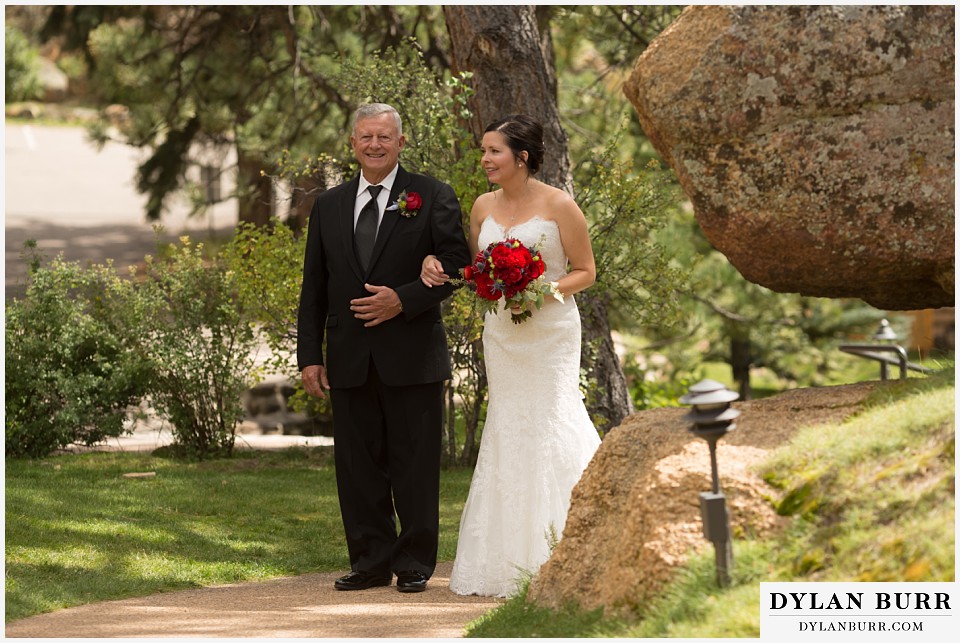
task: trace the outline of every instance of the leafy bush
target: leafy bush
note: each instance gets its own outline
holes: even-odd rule
[[[296,363],[297,319],[306,238],[304,234],[297,236],[292,228],[275,219],[266,227],[243,222],[237,227],[234,237],[223,249],[221,257],[228,270],[233,274],[238,302],[249,314],[270,352],[264,366],[295,381],[296,391],[289,401],[291,408],[314,414],[328,415],[330,411],[328,400],[309,397],[302,388]]]
[[[142,339],[139,349],[153,369],[149,397],[154,407],[172,422],[174,440],[182,455],[204,459],[210,455],[232,455],[237,424],[244,414],[240,394],[253,383],[255,354],[259,339],[244,307],[235,296],[237,275],[218,262],[204,259],[202,243],[192,244],[188,237],[181,237],[179,245],[171,246],[168,258],[147,257],[144,281],[136,287],[134,318]]]
[[[268,227],[264,227],[242,222],[236,229],[234,237],[224,248],[221,254],[225,267],[232,273],[238,302],[260,326],[264,340],[273,353],[268,365],[278,372],[296,378],[298,374],[295,358],[297,331],[297,318],[306,235],[296,236],[291,228],[275,218]]]
[[[673,378],[648,378],[646,372],[638,366],[635,361],[630,363],[624,369],[627,375],[631,396],[635,409],[639,411],[664,407],[674,407],[681,406],[679,399],[688,393],[690,388],[697,380],[691,376],[675,374]]]
[[[25,35],[17,28],[6,24],[5,29],[5,102],[12,102],[35,99],[40,97],[42,93],[42,88],[39,77],[38,51],[30,43]]]
[[[126,408],[138,402],[146,387],[149,367],[130,350],[122,331],[127,310],[124,304],[126,287],[110,265],[83,269],[77,264],[58,257],[46,267],[41,267],[39,256],[32,250],[30,276],[25,298],[7,304],[5,325],[6,455],[20,457],[42,457],[54,450],[76,443],[90,445],[122,434]]]

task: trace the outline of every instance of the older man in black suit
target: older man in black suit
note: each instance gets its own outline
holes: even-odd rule
[[[435,568],[439,525],[439,472],[443,408],[442,383],[452,375],[439,303],[452,292],[452,287],[426,288],[419,279],[422,260],[431,253],[441,261],[445,273],[454,274],[470,262],[458,199],[450,186],[427,176],[408,173],[397,162],[405,142],[399,113],[387,104],[366,104],[357,109],[350,141],[361,168],[360,175],[318,196],[310,215],[298,320],[298,363],[307,393],[324,398],[329,390],[334,419],[335,462],[339,498],[352,571],[335,582],[337,590],[356,590],[389,585],[395,573],[399,592],[422,592]],[[321,348],[326,337],[326,360]],[[398,534],[394,513],[401,523]]]

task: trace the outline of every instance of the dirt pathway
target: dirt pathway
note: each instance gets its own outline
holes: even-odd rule
[[[427,591],[417,594],[401,594],[392,586],[353,592],[340,592],[333,589],[333,581],[343,572],[306,575],[269,581],[172,592],[145,597],[91,604],[27,618],[6,624],[6,638],[27,638],[250,637],[274,638],[278,637],[443,638],[461,637],[466,624],[499,604],[494,598],[458,596],[448,590],[452,562],[441,562],[431,579]]]

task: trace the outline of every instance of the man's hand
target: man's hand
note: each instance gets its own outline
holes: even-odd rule
[[[355,314],[356,318],[366,321],[364,327],[372,327],[389,320],[395,317],[402,312],[402,304],[396,292],[390,287],[365,284],[366,291],[374,293],[370,296],[351,300],[351,309]]]
[[[303,369],[301,375],[305,391],[312,396],[326,399],[327,395],[324,391],[330,389],[325,366],[321,365],[310,365]]]

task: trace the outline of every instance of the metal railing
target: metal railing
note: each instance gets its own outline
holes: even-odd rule
[[[902,346],[896,345],[848,344],[838,346],[840,351],[880,362],[880,380],[888,380],[888,365],[898,365],[900,370],[899,379],[906,379],[908,370],[923,373],[930,373],[933,369],[908,361],[906,351]],[[885,352],[896,353],[896,358],[881,354]]]

